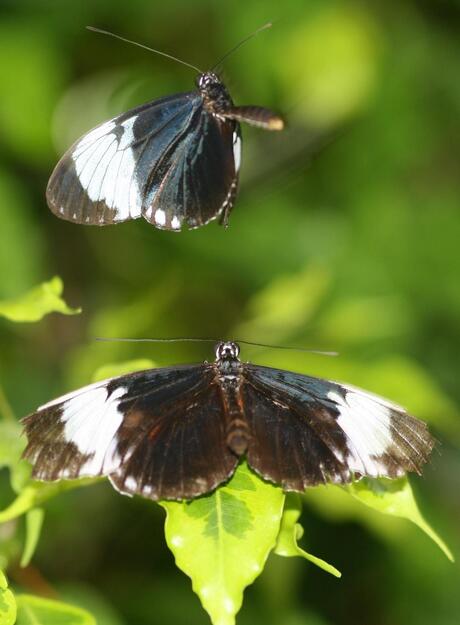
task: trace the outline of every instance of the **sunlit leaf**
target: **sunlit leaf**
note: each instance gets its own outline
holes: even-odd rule
[[[0,315],[12,321],[19,322],[33,322],[41,320],[45,315],[54,312],[70,315],[79,313],[81,309],[69,307],[62,298],[63,286],[62,280],[56,276],[49,281],[45,282],[22,295],[16,298],[8,300],[0,301]]]
[[[94,617],[86,610],[57,601],[24,594],[17,596],[17,606],[18,610],[17,625],[97,625]]]
[[[9,590],[6,578],[2,571],[0,571],[0,625],[13,625],[16,621],[16,602],[13,593]]]
[[[26,534],[25,543],[21,559],[20,564],[23,567],[27,566],[30,562],[33,556],[39,540],[43,523],[44,515],[43,509],[39,508],[33,508],[26,513]]]
[[[274,551],[277,555],[288,557],[299,556],[304,558],[331,574],[337,577],[341,577],[341,573],[334,567],[323,560],[305,551],[298,546],[297,542],[303,535],[303,527],[297,522],[301,513],[301,508],[300,497],[297,495],[289,494],[287,496],[282,518],[281,525]]]
[[[431,538],[443,552],[449,560],[454,561],[452,553],[444,542],[425,520],[420,512],[414,497],[412,489],[407,478],[401,478],[397,480],[382,479],[362,479],[344,487],[352,496],[368,506],[382,513],[404,518],[409,520],[415,524]]]
[[[235,621],[235,615],[241,607],[244,588],[253,582],[263,569],[267,556],[275,544],[280,524],[284,500],[284,495],[281,489],[263,481],[250,471],[246,464],[242,464],[228,484],[218,489],[212,494],[187,502],[161,502],[167,513],[165,529],[167,543],[174,555],[177,566],[191,578],[193,589],[198,595],[204,608],[209,614],[214,625],[232,625]]]

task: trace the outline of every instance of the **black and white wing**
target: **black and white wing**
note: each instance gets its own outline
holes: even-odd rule
[[[238,122],[231,120],[219,120],[204,109],[201,95],[197,91],[162,98],[136,108],[96,127],[75,143],[60,160],[51,177],[47,189],[47,202],[53,213],[59,217],[77,223],[93,225],[106,225],[143,217],[159,228],[179,231],[182,226],[197,227],[219,216],[232,201],[237,187],[237,162],[240,147]]]
[[[182,132],[165,152],[163,157],[157,168],[150,176],[145,188],[144,217],[156,227],[178,230],[185,224],[189,228],[197,228],[220,216],[225,226],[236,195],[238,186],[238,171],[240,163],[241,143],[239,124],[232,120],[222,119],[210,113],[205,107],[201,107],[193,115],[187,129]]]
[[[362,476],[395,478],[409,472],[420,473],[422,465],[427,461],[434,443],[425,423],[411,416],[401,407],[357,388],[303,375],[275,369],[248,364],[244,368],[245,384],[243,388],[246,416],[252,436],[247,453],[249,465],[263,477],[281,485],[287,490],[301,491],[312,485],[329,482],[345,483]]]
[[[28,443],[23,456],[33,464],[33,477],[40,480],[51,481],[63,478],[72,479],[83,477],[107,476],[119,491],[126,494],[137,494],[153,499],[188,499],[210,491],[229,478],[235,470],[238,460],[227,447],[225,425],[222,416],[222,402],[217,388],[213,383],[213,374],[208,365],[190,365],[137,372],[90,385],[51,402],[23,420]]]

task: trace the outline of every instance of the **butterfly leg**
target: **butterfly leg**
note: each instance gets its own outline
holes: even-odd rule
[[[226,198],[222,206],[219,220],[219,224],[227,228],[229,224],[229,217],[233,207],[235,199],[237,194],[238,186],[237,178],[235,178],[232,183]]]

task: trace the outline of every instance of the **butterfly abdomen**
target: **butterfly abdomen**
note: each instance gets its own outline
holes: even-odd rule
[[[230,450],[238,456],[243,455],[247,450],[249,442],[251,437],[249,427],[245,418],[241,388],[241,382],[237,377],[223,376],[219,381],[221,395],[226,425],[226,443]]]
[[[242,373],[241,362],[231,354],[225,354],[216,362],[217,370],[216,381],[220,392],[224,417],[226,438],[225,439],[227,447],[237,456],[241,456],[247,451],[251,437],[249,426],[245,417],[245,411],[243,402],[242,387],[244,381]]]

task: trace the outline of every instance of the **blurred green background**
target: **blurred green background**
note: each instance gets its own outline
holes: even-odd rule
[[[460,107],[460,3],[456,0],[390,2],[319,0],[252,1],[172,0],[1,0],[0,9],[0,299],[15,296],[58,273],[64,280],[66,300],[84,310],[79,317],[51,316],[35,326],[0,320],[0,381],[18,417],[52,397],[89,382],[97,366],[133,358],[151,358],[159,365],[212,358],[209,346],[109,344],[95,343],[94,336],[218,336],[339,350],[336,359],[273,350],[243,349],[243,359],[346,381],[390,397],[430,423],[441,443],[422,479],[412,479],[423,512],[459,555],[460,419],[459,353],[460,337],[460,248],[458,130]],[[245,127],[241,191],[227,231],[215,224],[179,235],[158,231],[141,221],[106,228],[78,227],[55,218],[45,206],[44,191],[52,166],[73,140],[99,122],[146,100],[193,88],[193,72],[166,59],[85,30],[86,24],[108,29],[207,68],[239,40],[270,19],[276,24],[226,61],[223,76],[237,104],[264,104],[287,115],[289,129],[276,135]],[[460,621],[459,573],[415,527],[361,509],[348,501],[330,501],[306,495],[303,545],[343,570],[339,581],[303,562],[272,557],[264,573],[248,591],[238,622],[242,625],[422,624],[453,625]],[[101,625],[200,625],[209,622],[187,580],[175,567],[164,542],[161,509],[145,501],[121,497],[105,484],[61,496],[49,503],[43,535],[33,566],[21,571],[13,562],[8,573],[13,584],[33,593],[51,592],[94,610]],[[9,498],[6,475],[0,474],[0,504]],[[18,545],[3,532],[3,548],[14,554]]]

